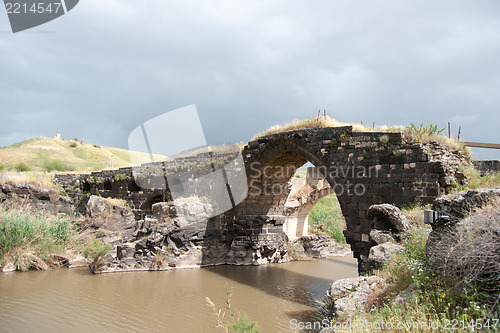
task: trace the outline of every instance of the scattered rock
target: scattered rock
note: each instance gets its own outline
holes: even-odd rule
[[[374,229],[372,229],[370,233],[370,236],[372,240],[378,244],[382,244],[387,242],[394,241],[394,239],[391,232],[390,231],[386,231]]]
[[[301,244],[305,251],[305,254],[313,258],[324,258],[330,256],[339,256],[344,255],[351,251],[344,246],[338,244],[333,241],[328,237],[322,234],[318,234],[316,235],[311,235],[303,236],[297,241]]]
[[[79,255],[74,258],[69,260],[67,266],[70,268],[83,267],[87,267],[89,263],[88,262],[83,256]]]
[[[332,283],[330,288],[327,292],[327,296],[333,301],[333,313],[335,316],[350,317],[359,312],[364,312],[367,303],[370,298],[374,294],[376,290],[385,286],[385,280],[376,276],[363,276],[365,277],[350,278],[338,280]]]
[[[382,268],[386,260],[390,258],[394,254],[400,252],[404,250],[404,246],[391,243],[387,242],[373,247],[371,248],[369,253],[368,262],[371,268]]]
[[[6,272],[4,273],[16,271],[16,266],[12,263],[11,262],[7,263],[3,268],[2,266],[2,272]]]
[[[408,287],[395,297],[392,301],[393,304],[403,303],[415,298],[414,290],[416,286],[413,283],[408,286]]]

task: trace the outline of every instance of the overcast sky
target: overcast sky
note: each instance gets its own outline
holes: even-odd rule
[[[5,9],[0,11],[0,147],[38,136],[54,136],[59,130],[66,139],[77,138],[91,143],[126,148],[128,134],[143,122],[169,111],[195,103],[208,142],[241,142],[272,125],[315,115],[318,105],[339,121],[397,125],[406,125],[410,122],[432,124],[445,128],[450,120],[455,135],[460,124],[463,140],[500,143],[500,1],[399,1],[334,1],[254,0],[250,1],[188,0],[82,0],[71,12],[51,22],[26,31],[12,34]],[[500,151],[477,150],[477,157],[500,159]]]

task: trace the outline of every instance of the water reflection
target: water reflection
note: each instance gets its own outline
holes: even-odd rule
[[[93,275],[86,269],[60,269],[55,271],[0,274],[0,315],[1,331],[14,332],[51,332],[55,331],[88,332],[94,331],[159,332],[215,332],[215,316],[205,304],[205,296],[210,297],[219,308],[225,304],[224,284],[233,288],[232,307],[248,314],[251,319],[257,321],[262,332],[290,332],[290,319],[294,318],[301,321],[322,320],[322,316],[318,311],[316,300],[321,299],[331,282],[340,278],[355,276],[357,267],[355,259],[347,257],[315,261],[253,267],[245,266],[223,266],[201,269],[180,270],[164,272],[139,272]]]

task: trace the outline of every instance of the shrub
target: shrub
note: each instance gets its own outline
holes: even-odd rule
[[[73,148],[77,147],[77,142],[72,142],[72,144],[71,142],[69,146]]]
[[[458,223],[453,230],[449,230],[440,235],[441,239],[434,242],[430,248],[429,255],[430,262],[440,274],[442,278],[450,279],[455,286],[455,294],[465,294],[470,302],[485,301],[490,307],[490,311],[499,311],[500,284],[500,209],[495,209],[484,213],[474,214]]]
[[[15,166],[16,171],[23,172],[30,171],[31,169],[31,167],[25,163],[23,162],[20,163]]]
[[[63,162],[59,160],[45,159],[43,162],[43,168],[47,171],[51,172],[52,171],[69,171],[73,169]]]
[[[334,138],[333,137],[330,141],[329,146],[334,149],[338,147],[338,143],[336,139]]]

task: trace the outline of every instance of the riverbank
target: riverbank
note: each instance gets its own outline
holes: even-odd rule
[[[161,219],[154,215],[138,221],[125,201],[94,196],[86,198],[76,199],[66,196],[54,187],[44,188],[22,182],[6,182],[0,185],[0,193],[2,204],[0,211],[0,241],[2,245],[0,260],[0,270],[9,272],[14,270],[25,271],[30,269],[43,270],[63,266],[72,267],[86,265],[90,267],[94,273],[106,273],[124,271],[171,270],[181,268],[206,267],[225,264],[242,265],[256,265],[275,262],[285,262],[298,259],[318,258],[334,255],[344,255],[351,252],[344,246],[336,244],[324,236],[309,236],[294,244],[288,244],[285,235],[279,240],[279,247],[267,242],[265,233],[256,245],[263,250],[250,252],[242,248],[237,252],[227,247],[208,242],[206,236],[210,231],[210,226],[205,223],[194,223],[181,226],[171,213],[169,217]],[[171,212],[170,206],[163,204],[156,204],[155,209]],[[295,257],[289,255],[290,248],[294,250]],[[190,203],[192,206],[205,203]]]

